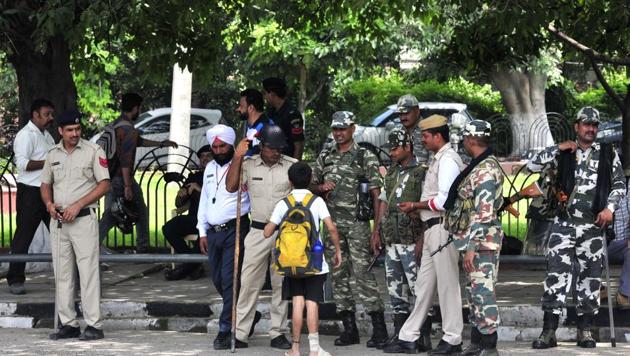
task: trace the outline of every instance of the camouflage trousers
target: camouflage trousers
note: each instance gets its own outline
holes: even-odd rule
[[[577,224],[573,222],[556,219],[551,229],[546,258],[547,262],[547,273],[544,283],[544,293],[542,297],[542,310],[560,314],[566,303],[570,288],[574,285],[577,298],[577,305],[576,310],[578,315],[597,313],[600,305],[600,291],[603,262],[603,243],[601,229],[593,224]],[[571,267],[575,262],[575,270]]]
[[[475,269],[472,273],[466,273],[467,279],[466,292],[469,305],[469,321],[483,334],[491,334],[497,331],[500,321],[496,298],[495,287],[498,271],[499,251],[486,250],[476,252],[473,262]]]
[[[369,243],[371,234],[369,222],[354,221],[350,222],[339,220],[336,221],[339,234],[342,262],[340,268],[332,269],[332,290],[337,312],[346,311],[356,312],[356,300],[360,301],[367,312],[380,311],[384,310],[375,276],[372,272],[366,272],[371,258]],[[333,244],[327,244],[327,260],[331,262],[334,255],[334,248]],[[355,279],[355,285],[351,287],[351,279]]]
[[[392,244],[386,247],[385,265],[386,281],[393,311],[393,314],[408,314],[413,305],[414,289],[417,273],[417,266],[414,252],[415,248],[415,244]]]

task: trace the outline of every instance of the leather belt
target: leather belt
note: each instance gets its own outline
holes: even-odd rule
[[[226,222],[226,223],[214,225],[209,225],[208,231],[212,232],[216,232],[214,233],[226,231],[236,226],[236,218],[233,219]],[[240,217],[243,221],[243,219],[247,219],[247,215],[244,215]],[[249,220],[245,220],[246,223]]]
[[[444,219],[443,217],[433,217],[435,218],[431,218],[425,221],[424,222],[425,225],[427,230],[434,226],[434,225],[441,224],[443,223]]]
[[[77,215],[76,218],[82,217],[90,215],[91,211],[91,208],[83,208],[85,209],[81,209]]]
[[[265,228],[266,224],[266,223],[261,222],[252,220],[250,226],[253,228],[263,230]]]

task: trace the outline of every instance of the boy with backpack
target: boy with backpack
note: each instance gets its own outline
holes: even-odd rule
[[[324,302],[324,285],[329,268],[323,256],[324,247],[320,236],[319,229],[322,219],[328,231],[335,249],[334,268],[341,266],[341,253],[337,229],[331,218],[325,203],[322,198],[316,196],[306,188],[311,183],[312,170],[306,163],[297,162],[288,169],[289,181],[293,189],[285,199],[277,203],[269,220],[264,229],[264,238],[270,238],[278,228],[273,257],[274,267],[278,273],[285,276],[283,283],[283,299],[292,300],[293,307],[292,320],[292,347],[284,356],[300,356],[300,338],[303,321],[304,306],[307,310],[307,322],[310,356],[326,356],[331,355],[319,346],[318,327],[318,303]]]

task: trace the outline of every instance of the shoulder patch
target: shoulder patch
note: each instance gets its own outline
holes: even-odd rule
[[[108,168],[108,162],[106,158],[104,157],[100,157],[98,158],[99,160],[99,164],[104,168]]]

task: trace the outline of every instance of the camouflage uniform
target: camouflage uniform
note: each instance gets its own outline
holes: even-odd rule
[[[411,140],[413,144],[413,153],[416,160],[419,164],[423,164],[428,162],[430,156],[430,152],[426,149],[422,140],[422,132],[420,128],[416,124],[412,130],[406,132],[411,136]],[[400,114],[409,112],[412,109],[419,106],[419,102],[412,94],[407,94],[400,97],[397,103],[397,107],[396,112]]]
[[[547,245],[551,228],[553,221],[553,212],[551,212],[547,196],[550,182],[550,177],[545,172],[541,172],[540,176],[537,182],[540,189],[543,194],[531,200],[526,216],[528,220],[527,232],[524,249],[526,255],[542,255],[546,254]]]
[[[325,181],[331,181],[336,183],[336,188],[325,196],[327,206],[338,228],[342,258],[342,266],[332,271],[333,287],[333,296],[336,302],[336,308],[338,312],[346,311],[355,312],[355,299],[361,301],[367,312],[382,311],[383,306],[374,274],[366,272],[371,255],[370,250],[370,239],[371,233],[369,221],[358,221],[355,216],[355,211],[357,204],[357,188],[359,184],[358,177],[363,176],[369,180],[369,189],[379,188],[382,184],[378,168],[379,163],[375,155],[353,142],[349,152],[339,152],[336,144],[324,149],[317,158],[313,171],[313,184],[321,184]],[[348,125],[353,124],[352,118],[354,114],[347,112],[337,112],[333,117],[333,124]],[[327,258],[332,258],[334,254],[334,246],[327,244]],[[350,280],[353,275],[356,281],[354,292],[350,284]]]
[[[384,179],[384,187],[380,199],[387,204],[387,210],[381,222],[381,237],[386,249],[385,265],[387,286],[394,314],[408,314],[410,310],[411,298],[414,294],[414,287],[416,279],[417,269],[415,254],[415,241],[422,233],[420,220],[411,218],[398,209],[398,204],[402,202],[416,202],[420,200],[422,190],[421,186],[424,179],[426,168],[416,163],[415,158],[405,167],[398,164],[392,165]],[[403,146],[410,143],[410,138],[405,130],[399,128],[392,131],[389,135],[388,140],[391,147]]]
[[[542,299],[542,307],[544,311],[559,315],[566,303],[568,290],[573,283],[572,263],[577,262],[578,267],[575,286],[577,294],[577,315],[592,315],[598,312],[600,301],[599,294],[601,281],[603,254],[603,245],[601,228],[594,224],[597,215],[591,210],[595,197],[601,147],[599,143],[593,143],[586,151],[578,145],[576,156],[575,184],[572,192],[566,192],[569,198],[566,205],[566,214],[556,214],[551,230],[548,244],[547,259],[547,274],[544,285],[544,293]],[[617,153],[613,151],[611,192],[608,197],[607,208],[614,212],[625,192],[625,187],[622,166]],[[535,173],[542,170],[556,170],[558,166],[558,156],[560,152],[557,144],[540,152],[529,162],[528,168]],[[599,114],[587,112],[583,118],[578,113],[578,120],[587,123],[599,123]]]
[[[466,289],[470,312],[469,319],[478,331],[484,335],[495,334],[499,324],[498,307],[496,303],[495,285],[498,272],[499,255],[503,233],[500,220],[497,214],[503,200],[502,194],[503,174],[498,162],[494,156],[490,155],[479,163],[458,186],[458,195],[453,208],[447,212],[447,228],[453,234],[455,247],[463,253],[470,251],[475,251],[473,263],[476,271],[467,274],[467,282]],[[486,121],[474,120],[465,127],[464,135],[490,135],[490,126]]]

